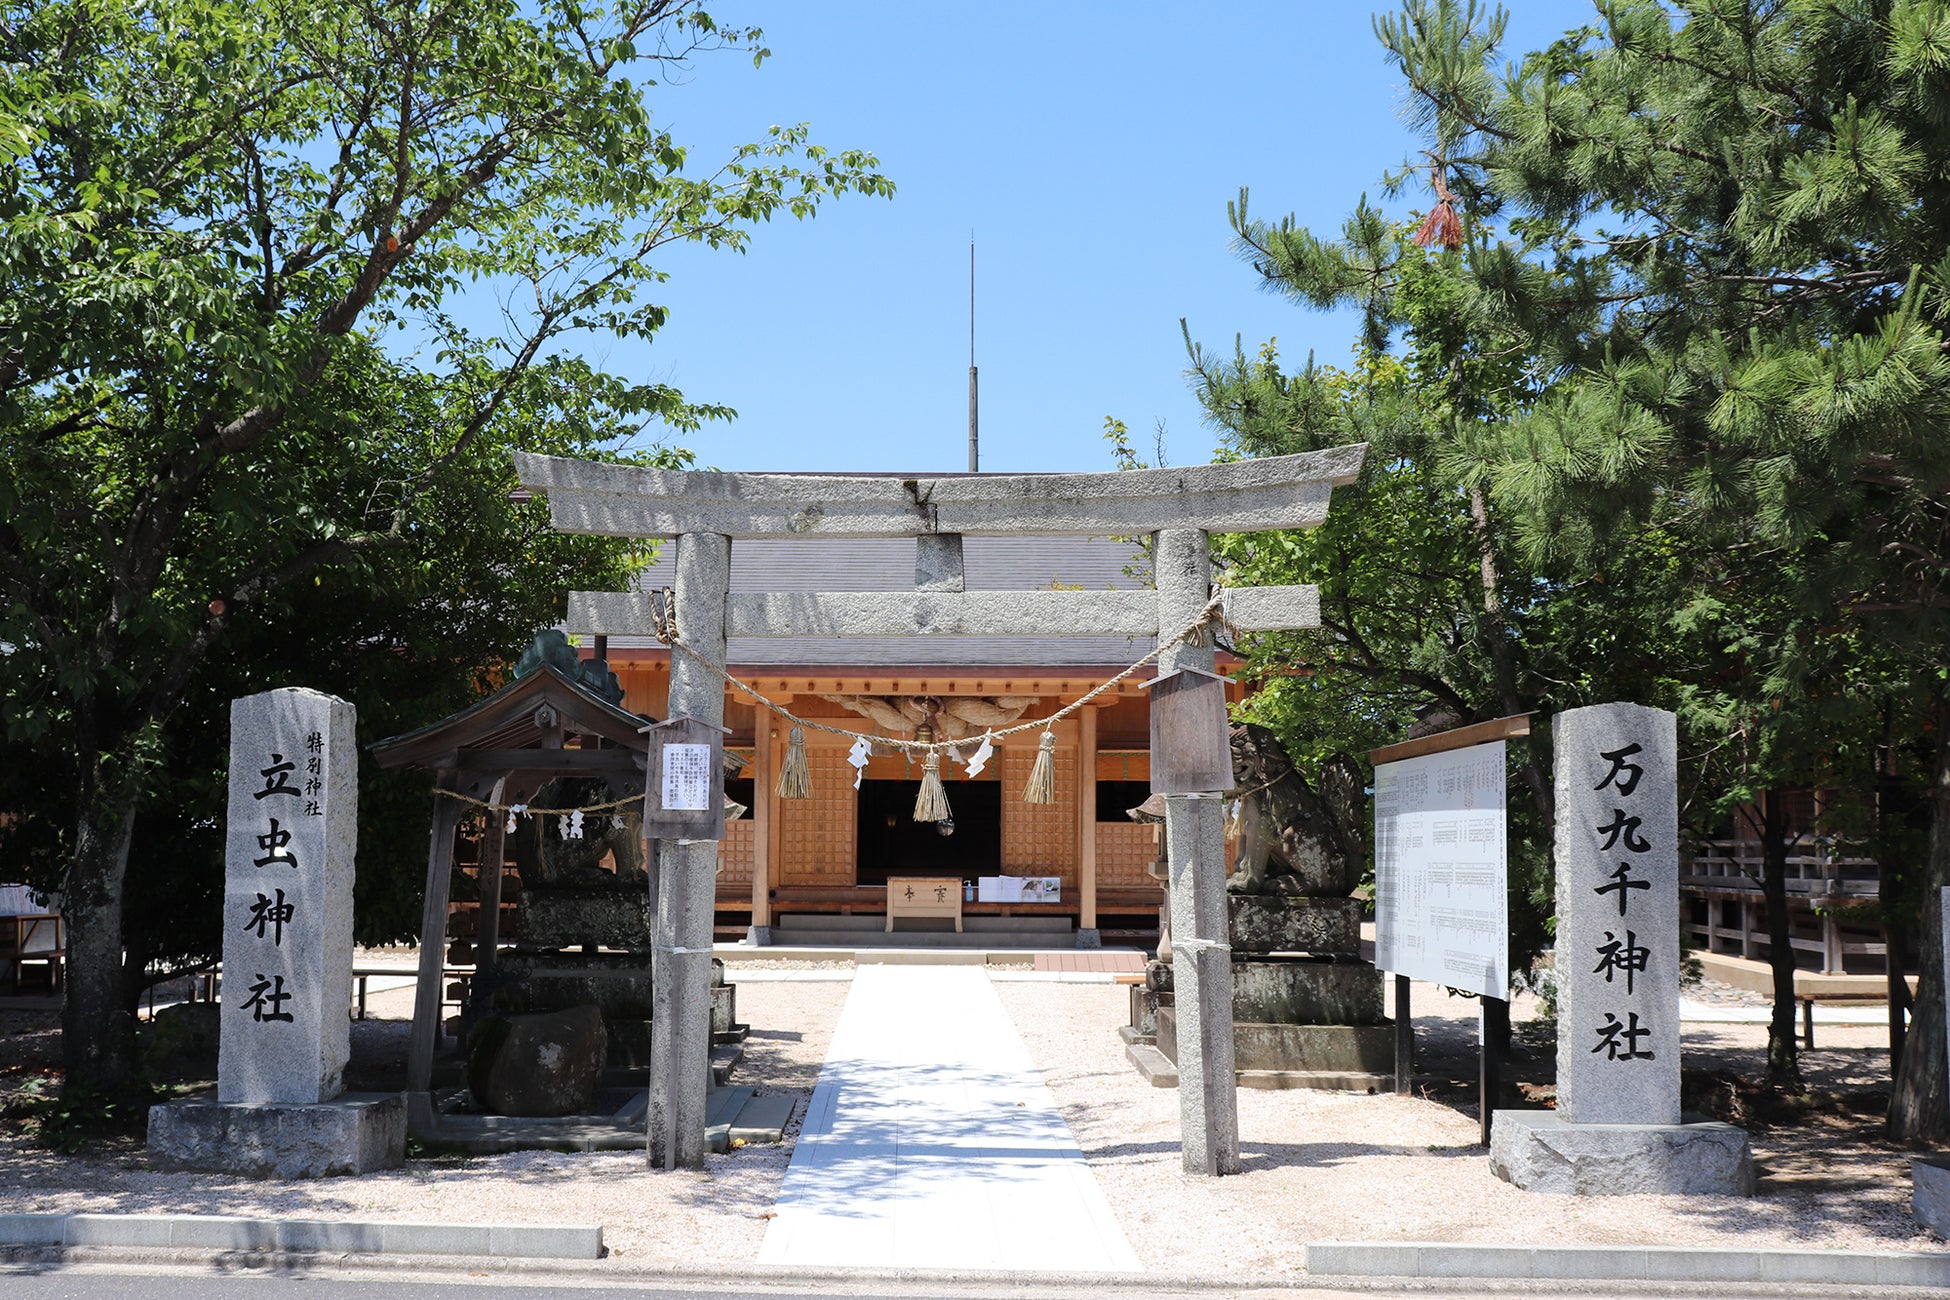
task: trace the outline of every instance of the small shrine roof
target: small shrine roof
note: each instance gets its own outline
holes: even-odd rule
[[[368,748],[383,768],[447,766],[442,760],[463,751],[543,750],[546,731],[536,717],[545,707],[555,712],[562,737],[596,737],[615,747],[641,754],[647,750],[647,739],[638,731],[653,719],[628,711],[544,662],[468,708],[419,729],[371,743]]]

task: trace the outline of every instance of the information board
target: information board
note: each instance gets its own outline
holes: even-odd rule
[[[700,811],[710,808],[711,784],[711,747],[703,744],[679,743],[662,745],[662,808],[673,811]]]
[[[1493,742],[1377,765],[1375,779],[1376,908],[1376,967],[1420,980],[1498,998],[1508,998],[1507,842],[1504,741]]]

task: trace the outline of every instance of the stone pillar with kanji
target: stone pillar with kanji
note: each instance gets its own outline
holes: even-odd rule
[[[349,1052],[348,992],[352,981],[352,902],[357,831],[355,712],[351,703],[310,689],[280,689],[236,700],[232,706],[223,939],[223,980],[218,1096],[222,1102],[317,1103],[339,1095]]]
[[[403,1157],[405,1117],[398,1095],[346,1095],[342,1083],[349,1058],[358,769],[353,705],[313,689],[285,687],[232,702],[217,1091],[215,1098],[196,1098],[151,1109],[150,1152],[161,1164],[270,1177],[311,1177],[395,1166]]]
[[[1571,710],[1554,718],[1556,921],[1554,960],[1558,991],[1557,1108],[1552,1112],[1500,1111],[1493,1117],[1492,1171],[1526,1189],[1592,1195],[1652,1193],[1752,1194],[1754,1174],[1747,1135],[1729,1124],[1687,1121],[1681,1110],[1679,973],[1681,957],[1678,881],[1679,824],[1676,720],[1672,712],[1617,702]]]

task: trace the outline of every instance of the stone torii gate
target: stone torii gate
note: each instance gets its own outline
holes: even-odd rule
[[[1211,465],[1088,474],[892,476],[724,473],[666,470],[515,453],[520,484],[547,494],[554,527],[571,533],[675,540],[675,605],[686,654],[673,653],[667,714],[722,725],[727,637],[1123,635],[1175,638],[1213,599],[1209,534],[1313,527],[1325,520],[1333,487],[1354,482],[1366,454],[1365,445]],[[1182,1153],[1186,1171],[1211,1176],[1239,1171],[1222,812],[1216,795],[1167,795],[1166,830],[1174,978],[1179,1016]],[[709,955],[712,944],[718,845],[711,841],[664,841],[657,862],[649,1141],[652,1164],[703,1167],[710,1035]],[[965,591],[963,535],[1154,536],[1155,591]],[[915,592],[729,593],[730,543],[753,538],[901,538],[917,539]],[[1318,627],[1318,590],[1305,587],[1227,588],[1220,610],[1226,623],[1244,632]],[[651,596],[638,593],[573,593],[570,622],[580,630],[612,635],[651,634],[655,627]],[[1157,672],[1214,668],[1211,637],[1202,631],[1163,647]]]

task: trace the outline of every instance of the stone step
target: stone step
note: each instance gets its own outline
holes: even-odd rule
[[[774,918],[774,932],[788,932],[795,935],[808,931],[862,933],[882,933],[885,928],[885,914],[846,915],[811,913],[787,913]],[[1018,934],[1066,934],[1072,931],[1075,922],[1069,916],[1002,916],[968,915],[963,917],[963,932]],[[900,930],[912,933],[953,933],[953,920],[940,918],[903,918],[896,923]]]
[[[619,1125],[640,1128],[646,1123],[649,1100],[648,1088],[638,1090],[621,1106],[612,1114],[613,1121]]]
[[[782,946],[847,951],[899,948],[959,949],[1001,951],[1031,951],[1074,947],[1074,935],[1070,933],[1015,935],[988,933],[917,932],[903,928],[891,933],[875,932],[796,932],[774,935],[774,947]]]
[[[712,1082],[715,1086],[722,1087],[727,1086],[732,1071],[742,1058],[743,1052],[743,1044],[721,1044],[712,1046],[710,1062]]]
[[[729,1128],[728,1138],[753,1143],[776,1143],[782,1140],[783,1132],[792,1119],[798,1099],[790,1095],[753,1096],[740,1110]]]
[[[706,1128],[729,1123],[737,1113],[754,1095],[754,1088],[741,1086],[736,1087],[723,1086],[713,1088],[707,1096]]]
[[[1176,1088],[1179,1082],[1177,1069],[1174,1063],[1161,1052],[1154,1043],[1147,1041],[1133,1041],[1126,1044],[1127,1059],[1136,1067],[1141,1076],[1153,1087],[1166,1088]]]
[[[709,1151],[723,1153],[729,1149],[730,1128],[738,1112],[752,1097],[753,1089],[746,1087],[719,1087],[713,1088],[707,1097],[706,1142]]]

